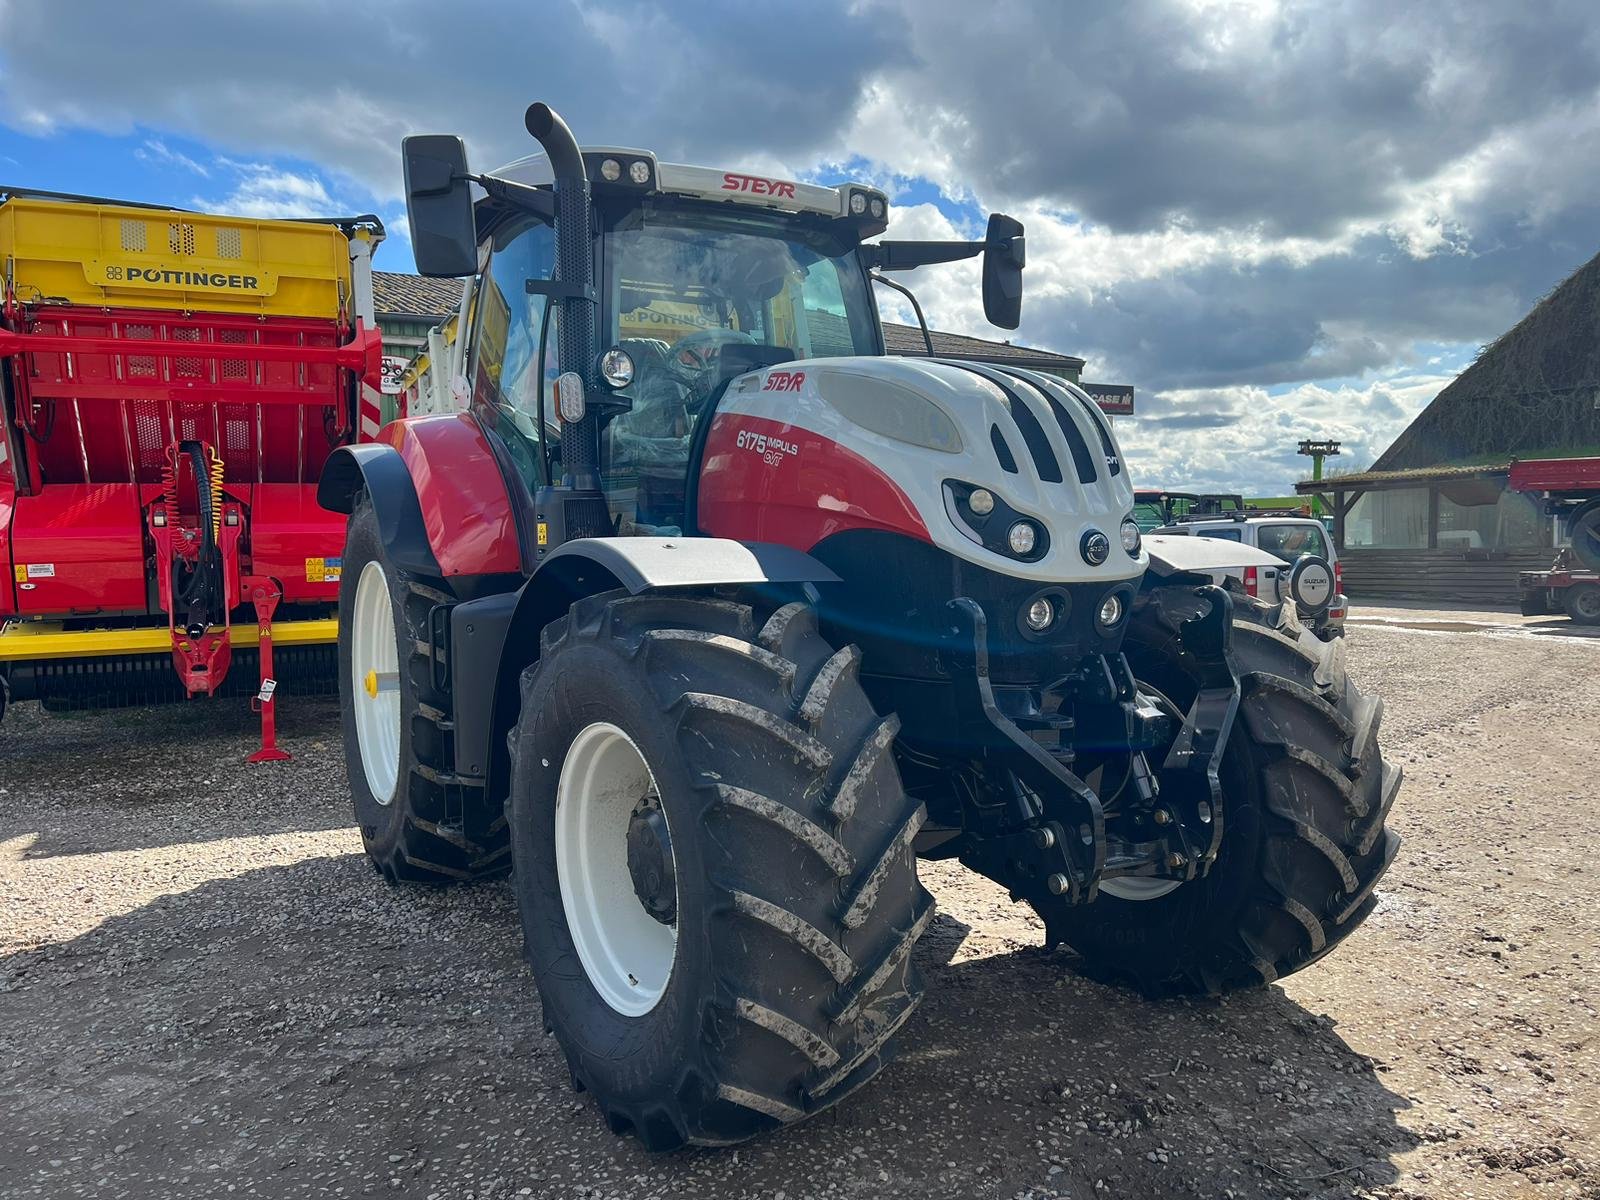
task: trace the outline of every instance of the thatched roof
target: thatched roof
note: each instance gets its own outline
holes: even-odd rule
[[[1375,471],[1403,470],[1444,464],[1575,453],[1600,447],[1600,264],[1599,255],[1581,267],[1544,298],[1516,326],[1483,350],[1473,364],[1444,389],[1373,465]]]

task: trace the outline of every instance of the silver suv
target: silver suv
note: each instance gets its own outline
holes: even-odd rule
[[[1319,635],[1325,639],[1343,635],[1348,605],[1342,586],[1342,570],[1333,541],[1319,520],[1299,515],[1249,515],[1242,513],[1188,518],[1154,531],[1162,535],[1207,537],[1252,546],[1282,560],[1283,568],[1245,566],[1216,569],[1210,573],[1219,584],[1232,577],[1246,593],[1272,604],[1290,596],[1289,578],[1300,559],[1313,556],[1325,560],[1332,570],[1333,597],[1323,612],[1305,614]]]

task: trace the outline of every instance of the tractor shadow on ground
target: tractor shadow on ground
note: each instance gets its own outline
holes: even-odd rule
[[[137,708],[49,714],[35,703],[13,705],[0,723],[0,841],[31,834],[23,858],[146,849],[241,836],[337,829],[352,825],[341,746],[338,705],[332,698],[288,698],[278,710],[278,744],[295,756],[291,762],[251,764],[244,761],[259,745],[259,719],[243,698]]]
[[[59,1195],[106,1178],[139,1194],[212,1197],[233,1183],[271,1197],[342,1185],[351,1193],[398,1178],[390,1194],[618,1194],[815,1196],[832,1183],[849,1193],[926,1197],[1137,1195],[1336,1196],[1396,1180],[1392,1157],[1415,1143],[1395,1117],[1406,1104],[1332,1026],[1275,988],[1216,1001],[1154,1004],[1079,976],[1072,959],[939,917],[917,952],[928,996],[902,1037],[900,1057],[864,1090],[809,1122],[738,1147],[650,1156],[632,1139],[612,1137],[590,1097],[574,1094],[556,1040],[545,1036],[509,887],[503,882],[448,889],[385,887],[356,854],[260,868],[164,897],[68,941],[21,951],[0,962],[0,1001],[17,1036],[0,1070],[14,1131],[0,1148],[0,1177]]]

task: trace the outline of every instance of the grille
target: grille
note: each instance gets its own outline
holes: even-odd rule
[[[1063,473],[1042,425],[1025,396],[986,369],[963,363],[952,363],[987,381],[1002,393],[1005,405],[1030,454],[1039,477],[1044,483],[1063,483]]]
[[[120,238],[122,251],[144,252],[147,248],[146,221],[131,219],[123,219],[120,223]]]
[[[238,259],[243,256],[242,245],[242,232],[236,228],[223,227],[216,230],[216,243],[217,257],[225,259]]]
[[[196,247],[195,238],[195,229],[193,224],[185,222],[173,222],[168,224],[168,237],[169,251],[175,254],[194,255]]]
[[[1018,474],[1018,469],[1014,454],[998,425],[991,425],[991,442],[1001,467],[1006,472],[1012,474]]]

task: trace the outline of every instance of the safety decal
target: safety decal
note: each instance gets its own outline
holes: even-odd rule
[[[338,583],[342,577],[342,557],[317,557],[305,559],[306,581],[313,583]]]
[[[539,521],[536,526],[536,533],[537,545],[545,547],[548,543],[548,523],[543,521]]]
[[[31,579],[42,578],[54,578],[56,574],[55,563],[35,563],[25,565],[25,578]]]

